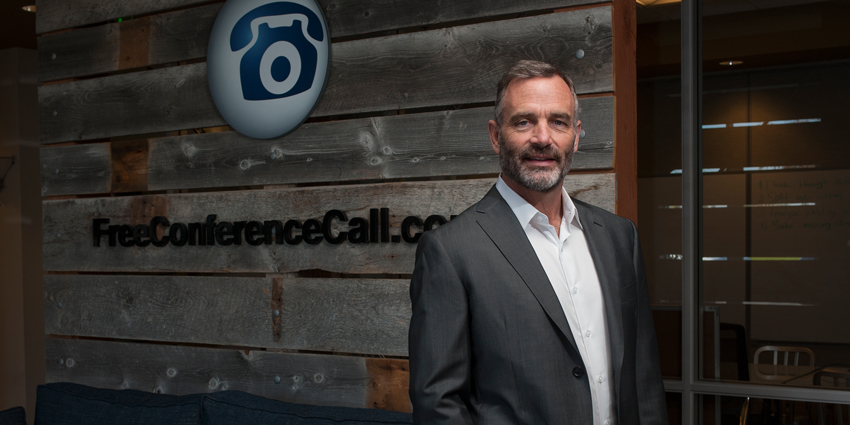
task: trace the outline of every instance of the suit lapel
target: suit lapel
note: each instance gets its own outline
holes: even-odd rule
[[[523,280],[547,314],[572,345],[574,353],[578,353],[575,341],[564,313],[556,294],[534,250],[519,223],[516,216],[494,186],[477,206],[476,220],[484,231],[499,249]]]
[[[476,207],[476,220],[484,231],[502,253],[523,280],[547,314],[574,348],[572,354],[578,354],[575,341],[564,313],[556,294],[533,248],[528,240],[515,215],[494,186]],[[596,217],[592,209],[579,201],[574,200],[583,228],[584,233],[597,274],[604,300],[613,367],[615,376],[615,389],[619,388],[624,352],[624,341],[620,283],[617,277],[617,270],[609,266],[616,256],[612,240],[605,230],[601,220]]]
[[[616,271],[611,266],[615,251],[611,240],[602,223],[597,218],[591,209],[584,204],[574,200],[583,228],[584,234],[596,269],[604,300],[613,367],[615,374],[615,388],[619,388],[619,380],[624,354],[624,340],[622,320],[622,310],[620,285],[623,283],[618,281]]]

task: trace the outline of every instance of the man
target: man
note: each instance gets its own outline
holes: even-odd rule
[[[520,61],[503,78],[498,87],[495,119],[488,123],[493,150],[500,156],[501,178],[483,199],[447,224],[423,234],[418,247],[411,287],[413,310],[409,334],[410,392],[416,424],[583,424],[592,425],[666,424],[665,399],[641,253],[636,230],[632,222],[569,197],[562,186],[578,145],[581,128],[577,98],[571,80],[558,69],[542,62]]]

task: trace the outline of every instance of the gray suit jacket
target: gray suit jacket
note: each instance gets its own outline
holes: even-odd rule
[[[410,392],[416,424],[592,424],[590,385],[564,313],[545,272],[513,212],[494,187],[480,201],[447,224],[423,234],[417,247],[416,264],[410,288],[413,307],[409,336]],[[574,199],[598,275],[605,302],[619,424],[667,424],[665,397],[658,362],[658,354],[637,230],[631,221]]]

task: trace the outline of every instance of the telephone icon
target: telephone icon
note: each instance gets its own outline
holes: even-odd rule
[[[318,51],[311,39],[318,43],[324,41],[323,27],[319,17],[311,10],[299,4],[287,2],[276,2],[259,6],[241,17],[233,28],[230,35],[230,47],[233,52],[248,48],[242,57],[239,68],[242,93],[245,100],[254,101],[284,98],[304,92],[311,88],[316,74],[318,59]]]

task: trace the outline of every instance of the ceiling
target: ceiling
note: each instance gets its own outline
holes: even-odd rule
[[[703,0],[703,17],[701,26],[703,73],[732,72],[782,66],[796,66],[800,64],[850,59],[850,39],[847,35],[845,18],[850,12],[850,0]],[[681,27],[678,15],[682,3],[667,3],[659,6],[637,7],[637,74],[639,79],[679,76],[681,71]],[[726,65],[729,61],[738,62],[734,67]]]
[[[35,13],[29,12],[22,10],[23,6],[35,4],[35,0],[0,0],[0,50],[15,47],[37,50],[35,28]]]

